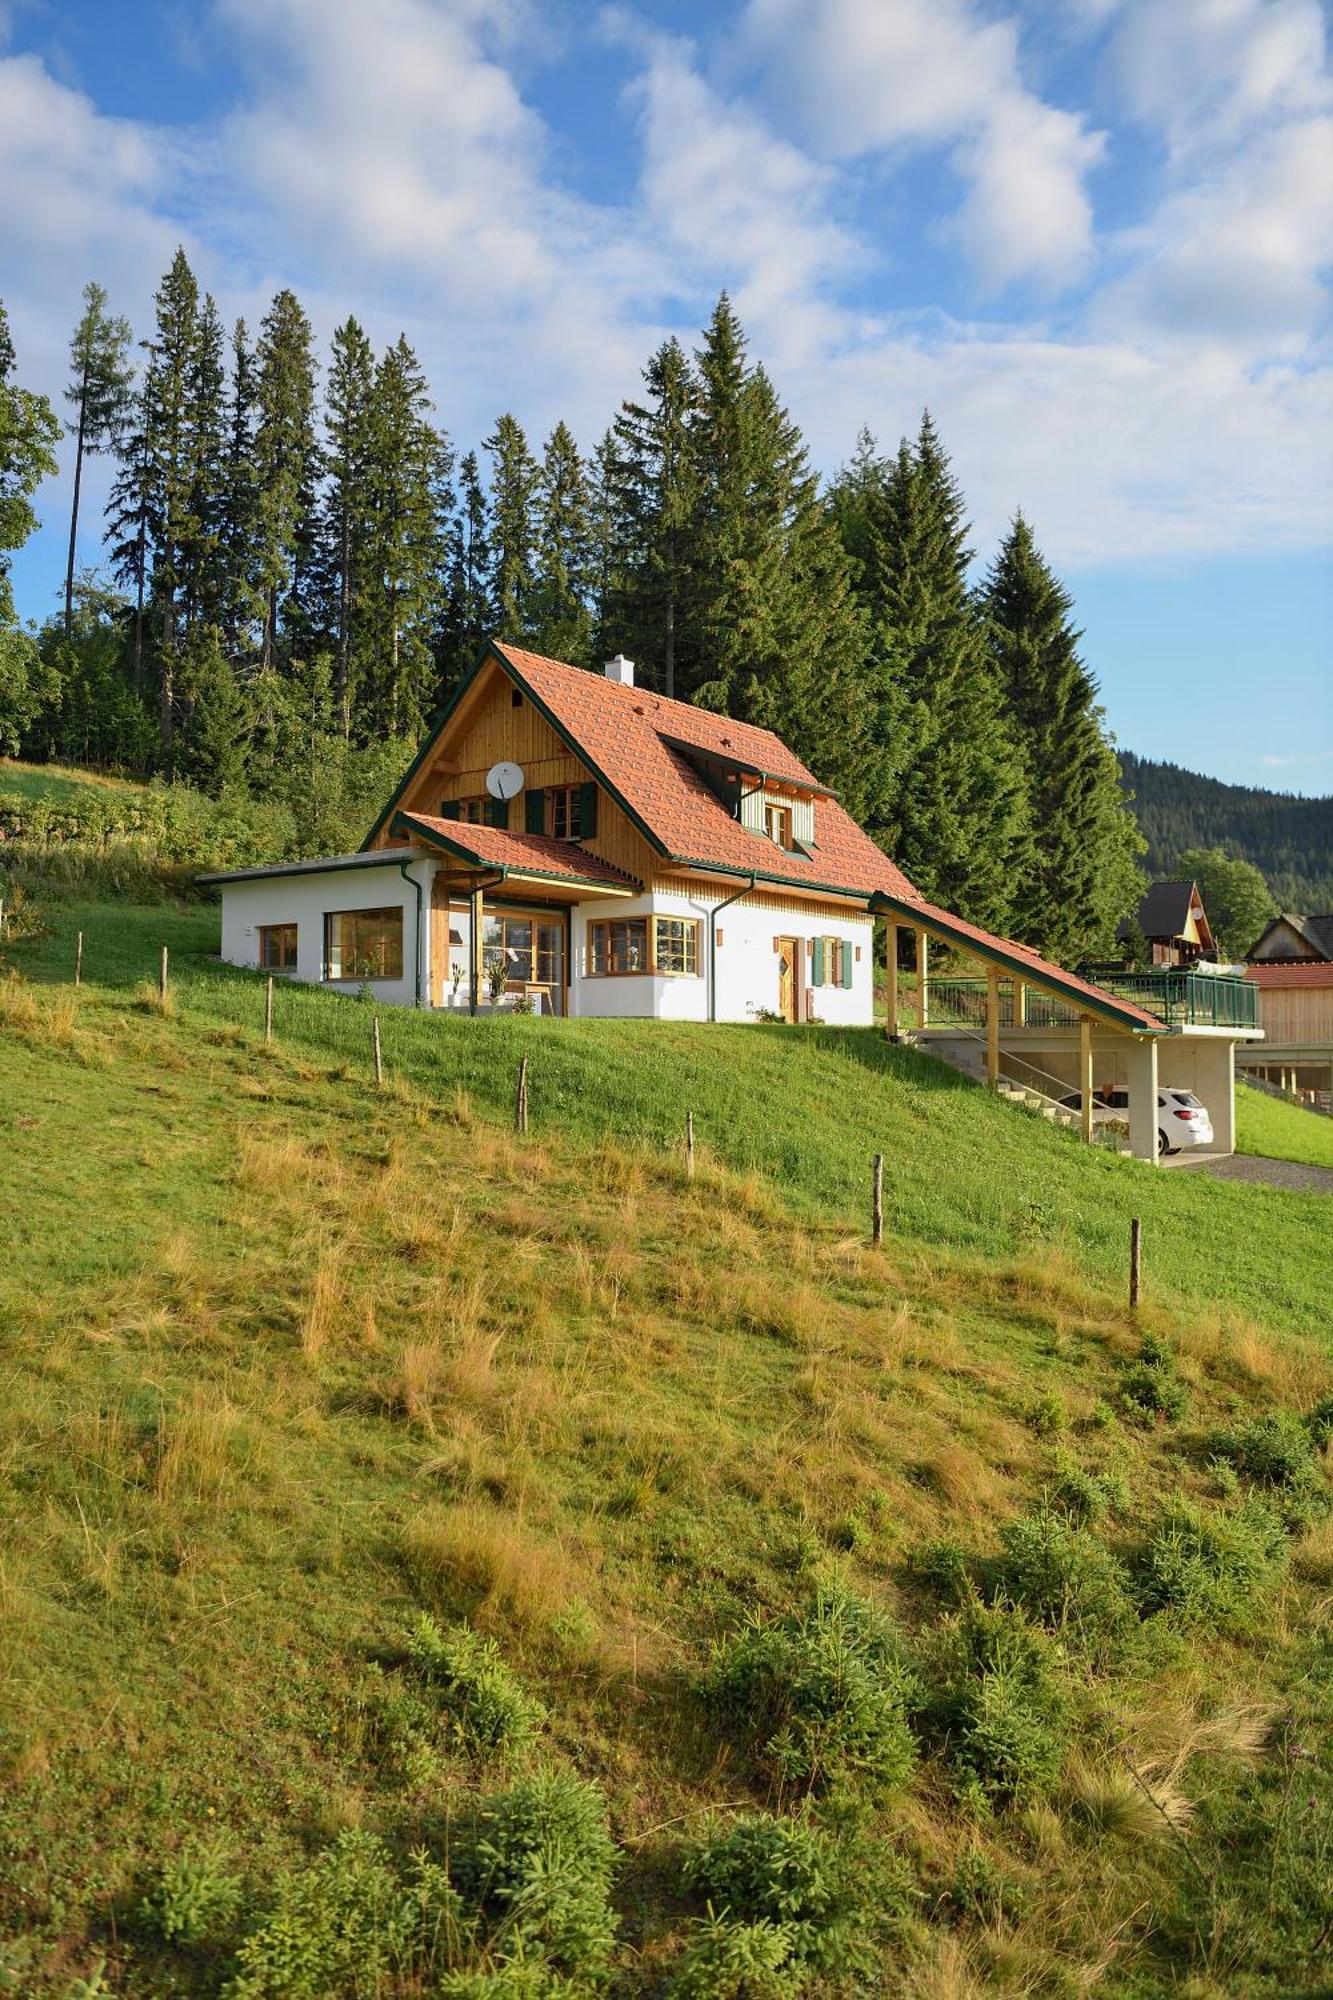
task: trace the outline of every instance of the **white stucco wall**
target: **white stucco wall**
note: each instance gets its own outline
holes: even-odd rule
[[[403,978],[368,982],[376,996],[388,1004],[414,1005],[416,969],[414,930],[417,918],[417,899],[395,863],[324,869],[229,882],[222,885],[222,958],[231,965],[259,967],[259,928],[288,922],[297,924],[297,965],[294,974],[276,974],[315,984],[324,983],[325,916],[331,912],[398,907],[404,911]],[[422,888],[421,962],[424,999],[429,961],[430,892],[435,862],[422,856],[409,863],[409,874]],[[363,981],[330,982],[332,990],[357,993]]]

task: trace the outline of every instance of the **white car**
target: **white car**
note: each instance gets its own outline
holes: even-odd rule
[[[1215,1137],[1207,1109],[1191,1090],[1160,1085],[1157,1098],[1157,1146],[1159,1155],[1174,1154],[1186,1148],[1211,1145]],[[1122,1087],[1094,1093],[1094,1119],[1096,1123],[1116,1124],[1127,1123],[1129,1092]],[[1063,1101],[1077,1108],[1080,1098],[1075,1094]]]

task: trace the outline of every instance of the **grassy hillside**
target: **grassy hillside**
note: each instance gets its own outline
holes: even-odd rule
[[[1133,794],[1135,815],[1148,843],[1146,864],[1150,877],[1169,876],[1180,854],[1193,846],[1219,846],[1259,867],[1280,905],[1307,914],[1333,909],[1333,797],[1309,798],[1257,788],[1232,785],[1168,763],[1156,762],[1121,751],[1119,755],[1126,787]]]
[[[1249,1154],[1333,1168],[1333,1120],[1239,1083],[1237,1087],[1237,1149]]]
[[[1326,1206],[1100,1157],[872,1036],[386,1018],[390,1087],[371,1086],[364,1007],[283,990],[276,1048],[261,1045],[257,982],[210,968],[214,913],[48,906],[49,934],[13,945],[0,1025],[0,1138],[10,1219],[0,1278],[0,1483],[7,1525],[0,1579],[0,1987],[32,1995],[654,1995],[1313,1992],[1328,1950],[1327,1864],[1333,1808],[1326,1601],[1333,1573],[1319,1404],[1333,1389],[1322,1288]],[[1131,1208],[1148,1216],[1149,1298],[1136,1322],[1122,1306],[1123,1223]],[[865,1245],[863,1193],[872,1141],[887,1152],[891,1232],[880,1255]],[[531,1052],[533,1132],[506,1129],[518,1051]],[[167,937],[176,976],[165,1016],[143,979]],[[688,1103],[706,1144],[688,1183],[676,1139]],[[90,980],[76,995],[66,977],[80,926]]]
[[[0,794],[32,801],[45,801],[62,808],[75,808],[91,793],[118,792],[128,794],[138,789],[130,782],[77,767],[48,764],[32,764],[0,757]]]

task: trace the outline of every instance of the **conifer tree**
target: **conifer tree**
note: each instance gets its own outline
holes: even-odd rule
[[[217,627],[197,618],[189,627],[181,643],[178,666],[178,774],[215,797],[243,780],[249,717],[246,700],[222,645],[222,636]]]
[[[216,626],[227,594],[225,571],[226,510],[226,436],[224,331],[213,296],[205,295],[199,314],[195,340],[188,369],[186,422],[190,471],[189,512],[193,531],[182,561],[182,609],[187,626],[200,618]]]
[[[483,443],[492,460],[490,488],[490,543],[491,565],[488,594],[500,634],[516,641],[526,638],[535,559],[535,499],[540,471],[528,448],[523,429],[511,413],[499,417],[493,435]]]
[[[253,652],[256,630],[263,613],[263,593],[258,580],[258,477],[255,453],[255,435],[257,388],[254,357],[244,319],[236,320],[232,335],[232,369],[228,403],[222,541],[226,588],[222,620],[225,647],[235,660]]]
[[[629,648],[668,697],[675,696],[678,628],[689,638],[691,573],[689,565],[700,497],[690,426],[697,413],[697,388],[688,358],[674,337],[657,349],[642,373],[648,393],[644,403],[624,402],[614,424],[614,457],[609,466],[621,547],[621,646]]]
[[[591,547],[590,496],[579,451],[567,426],[559,421],[546,444],[537,487],[535,573],[528,623],[534,647],[549,655],[583,667],[591,666],[591,612],[589,604]]]
[[[101,285],[90,280],[83,291],[84,309],[72,336],[70,356],[71,373],[65,396],[76,414],[66,429],[76,442],[64,605],[64,636],[70,638],[73,619],[73,589],[84,456],[115,449],[127,415],[134,370],[126,357],[132,333],[128,321],[107,313],[107,293]]]
[[[190,418],[192,377],[198,340],[199,297],[197,284],[183,250],[179,249],[155,297],[156,325],[144,381],[144,422],[152,592],[160,611],[159,752],[164,775],[172,777],[174,753],[175,675],[180,607],[178,596],[200,527],[193,512],[195,487]]]
[[[258,372],[256,402],[257,560],[258,580],[263,593],[262,669],[269,672],[276,664],[279,629],[283,621],[298,622],[305,609],[303,598],[314,538],[315,487],[319,469],[315,431],[314,396],[316,367],[310,322],[293,292],[285,289],[276,295],[262,324],[257,349]]]
[[[324,505],[324,558],[327,569],[327,619],[336,643],[333,697],[337,725],[344,739],[349,737],[358,681],[357,620],[368,581],[364,574],[372,530],[372,481],[375,367],[371,343],[355,318],[351,317],[334,332],[326,393],[325,418],[325,462],[328,484]]]
[[[440,604],[444,566],[439,489],[449,470],[448,448],[431,423],[432,404],[417,357],[403,336],[384,355],[375,373],[371,405],[371,480],[372,502],[367,620],[375,664],[374,732],[395,736],[419,733],[427,709],[435,669],[431,643]]]
[[[154,514],[152,465],[149,444],[146,384],[132,395],[120,443],[118,469],[106,504],[104,537],[114,578],[133,593],[131,620],[131,649],[133,684],[136,694],[142,693],[144,674],[144,633]]]
[[[469,451],[460,462],[457,504],[447,531],[447,589],[439,661],[441,687],[448,692],[469,668],[495,622],[488,588],[491,569],[487,500],[476,452]]]
[[[1040,554],[1027,521],[1018,514],[987,575],[980,596],[990,648],[1021,757],[1033,834],[1032,858],[1016,891],[1013,921],[1019,937],[1067,965],[1110,951],[1118,922],[1137,903],[1143,884],[1136,860],[1144,845],[1121,787],[1118,763],[1105,735],[1094,682],[1079,656],[1070,598]]]
[[[31,500],[43,479],[56,473],[55,447],[60,435],[60,423],[47,398],[21,387],[13,378],[16,358],[4,304],[0,301],[0,749],[17,755],[22,731],[45,699],[40,660],[31,638],[17,624],[11,587],[9,553],[21,547],[38,524]]]

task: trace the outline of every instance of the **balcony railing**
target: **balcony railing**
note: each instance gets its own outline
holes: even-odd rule
[[[1258,1027],[1258,986],[1243,977],[1171,968],[1140,972],[1085,967],[1080,974],[1108,993],[1140,1005],[1169,1026]],[[928,1020],[930,1027],[960,1026],[983,1032],[987,1015],[987,981],[974,978],[932,977],[928,989]],[[1071,1027],[1078,1024],[1079,1010],[1075,1004],[1030,987],[1026,991],[1022,1025],[1034,1028]],[[1002,978],[998,992],[1000,1027],[1019,1026],[1015,1009],[1015,982]]]

